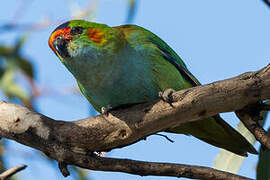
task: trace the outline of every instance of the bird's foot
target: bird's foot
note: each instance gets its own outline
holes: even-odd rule
[[[111,104],[107,105],[107,107],[104,107],[104,105],[101,109],[101,114],[107,116],[108,116],[110,111],[112,110],[112,106],[110,105]]]
[[[159,96],[163,101],[168,103],[169,105],[173,107],[172,103],[174,102],[172,94],[176,91],[174,89],[168,88],[170,89],[165,89],[165,91],[161,92],[159,92]]]

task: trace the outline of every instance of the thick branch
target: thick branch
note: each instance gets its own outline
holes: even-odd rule
[[[151,134],[185,123],[212,116],[221,112],[226,112],[238,110],[243,108],[249,104],[252,104],[270,97],[270,66],[268,66],[259,71],[247,73],[230,79],[179,91],[173,94],[174,103],[172,107],[163,101],[153,102],[137,105],[129,108],[116,110],[110,113],[109,116],[98,116],[71,122],[57,121],[32,111],[24,107],[4,102],[0,102],[0,136],[8,138],[40,150],[52,158],[63,163],[76,165],[90,169],[109,171],[114,171],[116,162],[110,164],[110,160],[104,162],[100,165],[101,160],[94,157],[89,157],[88,152],[109,150],[115,148],[125,146],[133,143]],[[133,173],[119,165],[117,171]]]

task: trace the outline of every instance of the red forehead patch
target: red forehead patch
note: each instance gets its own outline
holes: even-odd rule
[[[65,39],[69,40],[73,37],[70,34],[71,27],[70,29],[70,27],[66,27],[62,29],[59,29],[53,32],[50,37],[48,43],[51,49],[56,53],[56,51],[52,44],[54,43],[56,37],[61,36]]]

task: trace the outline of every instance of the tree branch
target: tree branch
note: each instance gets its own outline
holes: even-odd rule
[[[5,180],[10,177],[22,170],[26,168],[28,166],[24,165],[19,165],[21,166],[13,167],[7,170],[0,174],[0,180]]]
[[[270,7],[270,3],[269,0],[263,0],[263,2],[268,6],[266,7]]]
[[[253,104],[246,107],[240,110],[236,111],[236,113],[237,117],[241,120],[247,129],[255,136],[256,140],[260,142],[262,145],[270,150],[270,137],[268,133],[259,125],[258,120],[260,120],[260,104],[256,103],[258,104]]]
[[[126,159],[111,158],[99,157],[94,155],[86,157],[81,157],[77,156],[76,158],[80,159],[85,164],[81,167],[89,168],[90,166],[92,170],[100,170],[107,171],[122,172],[144,176],[150,175],[159,176],[184,177],[193,179],[216,180],[251,180],[251,179],[229,173],[211,168],[199,166],[195,166],[179,164],[169,163],[162,163],[150,162],[138,161]]]
[[[127,160],[96,157],[90,152],[108,150],[125,146],[136,142],[151,134],[185,123],[212,116],[221,112],[228,112],[242,109],[248,105],[270,98],[270,65],[258,71],[246,73],[236,77],[202,86],[186,89],[173,93],[173,107],[162,101],[151,102],[132,106],[128,108],[115,110],[110,113],[108,117],[103,115],[71,122],[57,121],[23,107],[10,103],[0,102],[0,136],[11,139],[44,152],[47,156],[60,162],[63,172],[67,171],[65,164],[71,164],[93,170],[114,171],[124,172],[143,175],[160,175],[175,176],[176,171],[181,172],[181,165],[162,163],[151,163]],[[193,174],[189,176],[180,172],[178,176],[198,178],[200,174]],[[126,162],[129,161],[136,164],[130,170]],[[147,172],[144,167],[147,167]],[[206,180],[206,177],[201,178]]]

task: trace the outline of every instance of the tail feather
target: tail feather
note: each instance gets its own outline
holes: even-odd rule
[[[242,156],[247,156],[247,153],[258,154],[258,153],[254,147],[239,133],[235,130],[228,124],[218,115],[198,121],[188,123],[171,129],[167,132],[186,134],[187,135],[191,135],[201,140],[213,145],[227,150]]]

